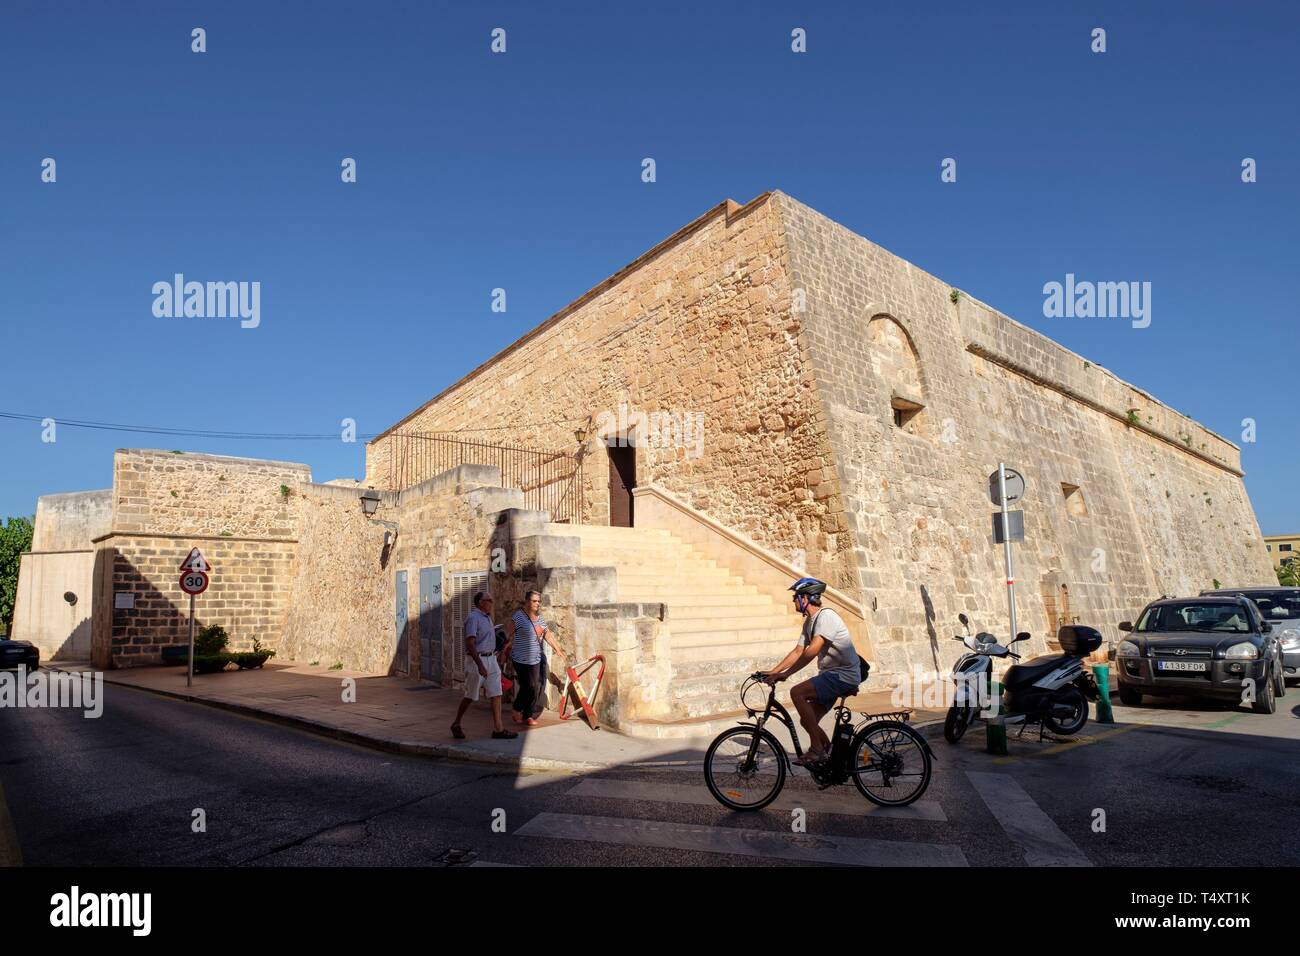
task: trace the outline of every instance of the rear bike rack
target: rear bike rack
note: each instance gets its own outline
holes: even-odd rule
[[[569,708],[571,688],[582,716],[593,730],[599,730],[599,724],[592,705],[600,688],[605,671],[605,658],[601,655],[595,655],[576,667],[570,666],[566,668],[566,678],[563,686],[559,714],[561,720],[568,720],[580,715],[576,712],[571,712]],[[580,681],[580,677],[599,664],[594,684],[589,695],[584,694]]]

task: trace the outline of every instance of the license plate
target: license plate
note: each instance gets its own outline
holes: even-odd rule
[[[1157,669],[1162,671],[1205,672],[1208,666],[1206,662],[1182,661],[1173,661],[1157,660]]]

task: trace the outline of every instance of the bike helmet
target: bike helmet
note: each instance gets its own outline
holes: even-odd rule
[[[825,590],[827,585],[823,582],[815,578],[809,577],[803,577],[798,580],[788,589],[798,595],[811,596],[817,596],[822,594]]]

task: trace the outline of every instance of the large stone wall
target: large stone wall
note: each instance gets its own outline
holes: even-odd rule
[[[441,568],[444,590],[456,572],[488,571],[498,512],[521,504],[519,491],[500,488],[501,476],[497,469],[461,466],[400,492],[384,492],[372,518],[364,515],[359,502],[360,489],[346,486],[295,485],[295,497],[300,503],[297,560],[290,592],[292,596],[280,643],[283,659],[381,673],[421,674],[421,618],[419,578],[420,568]],[[431,645],[441,650],[444,683],[454,683],[461,677],[453,668],[449,609],[444,609],[442,628]],[[399,657],[396,624],[396,581],[398,572],[407,572],[407,609],[406,654]],[[396,535],[387,546],[384,534]]]
[[[111,527],[113,498],[111,489],[48,495],[38,497],[31,552],[86,551],[92,548],[91,541],[106,532]]]
[[[113,531],[120,533],[145,532],[270,538],[289,537],[297,510],[295,502],[283,491],[295,482],[311,481],[310,467],[303,464],[191,453],[128,449],[115,452],[113,492]]]
[[[12,638],[29,641],[40,649],[42,660],[87,660],[91,653],[94,560],[95,554],[93,540],[110,530],[112,511],[112,490],[101,490],[40,496],[37,503],[31,552],[21,556]]]
[[[157,450],[128,449],[115,452],[112,529],[95,541],[92,659],[99,667],[122,667],[161,663],[161,648],[188,641],[188,597],[179,588],[179,565],[194,545],[201,548],[214,569],[209,589],[196,600],[196,627],[219,623],[229,631],[232,651],[250,649],[254,638],[275,649],[283,621],[294,564],[299,507],[292,486],[310,479],[310,468],[301,464]],[[131,607],[117,607],[116,594],[130,595]]]
[[[127,667],[160,664],[162,648],[188,642],[189,598],[180,588],[178,566],[193,546],[200,546],[214,569],[209,588],[196,599],[196,630],[215,623],[224,626],[230,636],[229,651],[251,650],[254,639],[274,650],[289,598],[295,546],[292,540],[213,538],[198,536],[113,535],[102,542],[96,554],[95,577],[96,585],[92,659],[97,667]],[[133,607],[115,608],[115,594],[131,594]]]
[[[864,604],[874,606],[872,643],[889,673],[949,665],[959,649],[949,641],[960,610],[991,630],[1006,631],[1006,609],[1001,547],[993,545],[986,477],[1002,459],[1025,474],[1029,489],[1024,502],[1026,541],[1015,546],[1020,624],[1039,640],[1061,619],[1078,617],[1116,639],[1116,624],[1162,593],[1193,593],[1214,583],[1268,581],[1267,557],[1241,480],[1237,448],[1100,368],[967,296],[953,303],[949,286],[785,195],[776,196],[790,252],[790,280],[807,294],[802,341],[815,371],[855,545],[856,571]],[[893,417],[899,405],[906,413],[901,428]]]
[[[637,483],[661,485],[694,507],[799,564],[806,554],[810,569],[838,579],[837,562],[847,562],[850,543],[839,502],[823,476],[833,468],[811,376],[797,347],[800,327],[790,308],[784,246],[772,203],[764,195],[745,207],[724,203],[680,231],[390,429],[402,432],[455,432],[489,442],[507,440],[537,448],[573,451],[577,425],[619,419],[619,409],[704,415],[702,455],[684,447],[638,447]],[[591,441],[585,463],[585,522],[608,522],[608,467],[603,447]],[[367,484],[389,487],[394,440],[383,435],[367,446]]]

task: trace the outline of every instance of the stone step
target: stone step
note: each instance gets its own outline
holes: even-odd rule
[[[676,600],[670,601],[671,619],[674,623],[693,621],[706,621],[715,625],[721,622],[743,619],[752,624],[756,618],[765,619],[770,626],[780,628],[789,626],[794,633],[800,625],[799,619],[785,615],[778,609],[755,600],[751,603],[747,603],[741,598],[733,598],[732,603],[703,606],[682,604]]]
[[[675,659],[673,665],[673,680],[687,681],[700,678],[714,678],[725,676],[735,679],[737,690],[743,679],[758,671],[774,668],[791,648],[783,645],[773,645],[773,654],[753,654],[743,657],[729,657],[717,659]],[[799,678],[815,673],[815,666],[811,665],[801,672]]]
[[[741,707],[741,690],[745,681],[755,670],[763,669],[757,667],[737,673],[722,673],[691,678],[673,678],[669,685],[669,696],[674,705],[679,701],[692,700],[703,698],[729,698],[728,710]],[[790,700],[790,692],[796,681],[787,681],[777,687],[777,699],[788,706]],[[760,697],[765,700],[766,692],[751,691],[751,699],[757,701]],[[770,667],[779,661],[771,660],[765,666]]]
[[[781,611],[768,595],[758,593],[754,590],[744,592],[732,591],[722,593],[712,590],[699,594],[674,596],[671,602],[674,616],[698,616],[703,613],[722,613],[717,609],[732,606],[742,606],[748,608],[762,608],[764,613],[772,614]]]
[[[686,645],[674,645],[672,649],[672,658],[675,665],[682,663],[750,658],[761,659],[769,659],[773,665],[778,662],[794,647],[794,642],[786,638],[762,638],[739,641],[729,641],[723,640],[712,643],[701,643]]]
[[[627,528],[598,525],[578,525],[549,523],[546,529],[549,534],[577,536],[586,540],[611,540],[629,541],[676,540],[669,532],[663,529],[639,527]]]
[[[679,617],[675,615],[673,605],[669,602],[669,622],[673,638],[673,647],[690,641],[677,641],[679,636],[709,633],[731,633],[741,631],[758,631],[782,633],[788,623],[784,616],[768,614],[764,615],[724,617],[720,615],[701,617]],[[798,633],[797,629],[789,631],[792,646]]]
[[[628,554],[592,552],[584,547],[581,552],[581,560],[584,565],[599,566],[614,566],[623,571],[674,569],[686,570],[691,569],[722,570],[714,560],[696,557],[678,553],[667,553],[661,556],[651,556],[643,554]]]
[[[711,582],[724,582],[731,580],[738,584],[743,583],[741,579],[733,575],[726,569],[715,567],[705,567],[685,566],[680,562],[670,562],[666,561],[652,564],[630,565],[615,563],[620,579],[635,580],[662,578],[707,580]],[[584,564],[588,563],[584,558]]]
[[[660,603],[670,603],[679,599],[693,600],[706,597],[729,601],[733,601],[746,596],[758,596],[758,589],[752,585],[731,585],[724,589],[704,584],[664,582],[640,582],[629,585],[619,580],[618,587],[619,600],[625,602]]]
[[[735,714],[743,718],[743,709],[740,697],[740,683],[738,680],[734,687],[727,692],[682,698],[670,697],[672,712],[676,720],[686,720],[717,717],[721,715]],[[789,709],[789,701],[788,694],[783,698],[779,689],[777,698]]]

